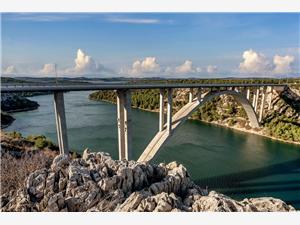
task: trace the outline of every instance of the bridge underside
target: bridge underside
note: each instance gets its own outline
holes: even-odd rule
[[[61,154],[69,154],[66,118],[65,113],[64,99],[63,95],[64,91],[97,90],[115,90],[117,93],[117,115],[119,154],[119,160],[131,159],[132,151],[132,134],[131,101],[130,94],[131,90],[144,89],[160,89],[160,94],[159,127],[158,132],[148,145],[137,161],[148,161],[152,159],[171,136],[174,131],[187,119],[188,119],[195,110],[214,98],[225,94],[233,96],[243,107],[253,128],[259,127],[259,122],[262,121],[264,109],[271,109],[271,105],[273,88],[281,88],[286,85],[260,84],[142,84],[138,85],[111,85],[73,86],[42,86],[28,87],[22,86],[16,87],[6,87],[1,89],[1,93],[37,91],[52,91],[54,94],[54,102],[58,144]],[[172,94],[173,88],[190,88],[189,97],[189,102],[176,113],[173,116],[172,109],[173,98]],[[167,90],[167,95],[166,114],[165,107],[164,94]],[[271,88],[268,93],[268,97],[266,97],[266,89]],[[268,104],[268,108],[265,107],[265,100]],[[193,90],[197,90],[197,94],[193,94]]]
[[[223,90],[225,91],[208,92],[204,94],[200,94],[200,95],[193,99],[183,107],[172,117],[172,122],[171,131],[170,133],[165,125],[163,130],[158,132],[146,148],[138,160],[140,162],[144,161],[148,161],[152,159],[171,136],[174,131],[186,120],[200,107],[206,103],[214,98],[225,94],[233,96],[235,100],[241,104],[245,110],[250,122],[251,127],[255,128],[259,128],[259,123],[255,112],[253,107],[247,99],[243,94],[233,90]]]

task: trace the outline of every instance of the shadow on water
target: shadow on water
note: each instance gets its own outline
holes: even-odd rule
[[[262,194],[262,196],[266,196],[267,193],[274,192],[281,192],[287,195],[291,194],[294,192],[300,193],[300,159],[290,161],[286,162],[259,168],[241,172],[233,173],[225,175],[210,177],[202,179],[195,180],[195,183],[203,187],[207,187],[211,190],[216,189],[226,195],[232,196],[233,195],[247,195],[251,196],[251,194]],[[266,178],[270,176],[283,175],[289,175],[292,174],[298,175],[299,179],[294,180],[280,181],[254,181],[260,178]],[[299,199],[287,200],[285,201],[299,209],[300,203],[300,194]]]
[[[195,182],[200,185],[205,185],[211,188],[227,188],[232,186],[240,185],[240,182],[248,181],[250,180],[278,174],[300,173],[299,171],[295,171],[300,168],[300,159],[290,161],[286,162],[268,166],[251,170],[240,172],[225,175],[205,178],[196,180]]]
[[[293,200],[287,201],[287,203],[294,206],[299,205],[300,205],[300,199],[298,200]],[[300,209],[296,207],[298,210]]]

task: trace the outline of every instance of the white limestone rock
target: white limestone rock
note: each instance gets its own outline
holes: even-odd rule
[[[132,161],[122,161],[114,160],[106,153],[92,153],[86,148],[81,159],[71,159],[65,155],[58,156],[54,159],[50,168],[38,170],[28,176],[26,180],[24,188],[19,190],[14,194],[1,196],[1,211],[53,211],[57,212],[76,211],[91,211],[95,212],[110,211],[116,211],[129,212],[133,211],[142,212],[173,212],[192,211],[196,212],[203,211],[214,211],[218,212],[239,211],[292,211],[296,210],[279,199],[269,198],[257,198],[245,199],[242,201],[236,201],[224,195],[213,191],[209,192],[196,185],[192,182],[186,169],[181,165],[175,162],[167,164],[152,165],[148,163],[139,163]]]

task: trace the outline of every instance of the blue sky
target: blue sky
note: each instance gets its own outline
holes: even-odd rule
[[[118,14],[108,13],[86,13],[72,14],[68,13],[10,14],[2,14],[2,68],[3,74],[49,76],[53,75],[55,66],[60,76],[77,76],[81,75],[97,77],[118,76],[135,76],[144,77],[151,76],[184,77],[245,76],[251,75],[264,76],[299,75],[300,14],[269,13],[259,14],[251,13],[247,14],[227,13],[137,13],[133,14],[127,13]]]

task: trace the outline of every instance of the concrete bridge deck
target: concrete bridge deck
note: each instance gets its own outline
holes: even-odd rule
[[[131,159],[132,151],[132,132],[131,103],[131,91],[137,91],[143,89],[159,89],[159,96],[160,100],[159,107],[159,128],[158,132],[137,161],[147,161],[151,160],[176,129],[181,124],[199,107],[210,101],[215,97],[225,94],[233,96],[237,102],[239,102],[246,111],[250,124],[253,128],[257,128],[263,116],[267,93],[269,97],[267,101],[269,110],[271,106],[272,94],[274,89],[286,87],[286,84],[242,84],[244,83],[236,84],[219,84],[203,84],[195,83],[191,84],[177,83],[117,84],[109,84],[93,84],[71,85],[21,85],[5,86],[2,84],[1,89],[1,93],[32,92],[52,92],[54,96],[54,103],[58,143],[61,154],[68,154],[69,150],[64,101],[64,92],[73,91],[85,91],[112,90],[116,91],[117,101],[117,120],[118,132],[119,160]],[[189,102],[184,106],[174,115],[172,114],[173,92],[175,88],[184,88],[189,89]]]
[[[272,87],[279,86],[285,86],[285,84],[243,84],[218,84],[220,83],[212,84],[206,84],[192,83],[194,84],[177,83],[171,84],[173,83],[163,84],[165,83],[152,84],[147,84],[98,84],[68,85],[22,85],[6,86],[2,84],[1,89],[1,93],[14,92],[47,92],[52,91],[50,92],[65,91],[78,91],[101,90],[113,90],[132,89],[130,90],[137,89],[153,89],[184,88],[213,88],[246,87],[244,88],[251,87],[261,87],[274,86]]]

